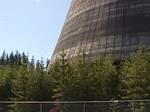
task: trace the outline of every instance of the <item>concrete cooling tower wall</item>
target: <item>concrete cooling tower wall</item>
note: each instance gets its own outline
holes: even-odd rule
[[[91,58],[92,57],[96,56],[96,54],[100,54],[104,56],[113,56],[113,58],[118,60],[123,59],[129,56],[137,46],[141,43],[148,47],[149,45],[150,47],[150,0],[72,0],[72,2],[63,28],[56,46],[52,57],[52,61],[54,61],[61,52],[63,48],[67,54],[67,58],[71,59],[77,56],[80,50],[84,50],[87,56]]]

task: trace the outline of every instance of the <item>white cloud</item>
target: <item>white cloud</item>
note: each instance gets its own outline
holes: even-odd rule
[[[42,0],[35,0],[36,3],[38,3]]]

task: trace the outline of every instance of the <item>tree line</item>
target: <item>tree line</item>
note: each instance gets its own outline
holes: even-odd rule
[[[34,101],[47,100],[51,100],[52,93],[50,83],[49,84],[50,80],[46,77],[48,77],[48,75],[46,71],[46,66],[47,68],[49,62],[48,59],[45,65],[45,63],[43,60],[43,59],[36,61],[33,56],[30,61],[29,57],[23,52],[24,53],[19,53],[17,50],[14,54],[14,52],[12,52],[9,54],[4,51],[1,56],[0,59],[0,101],[29,101],[36,100]]]
[[[115,64],[112,58],[108,56],[108,57],[97,56],[92,62],[90,61],[86,58],[86,54],[83,52],[71,63],[66,60],[66,54],[62,52],[62,53],[55,63],[52,64],[49,69],[49,76],[51,80],[52,84],[54,84],[53,94],[53,98],[55,98],[55,100],[68,101],[77,101],[75,100],[82,101],[99,101],[120,100],[131,100],[150,99],[150,51],[143,48],[140,48],[134,52],[132,56],[129,58],[120,62],[120,64]]]
[[[65,51],[61,53],[59,58],[53,63],[51,63],[48,69],[49,61],[45,64],[43,60],[39,60],[35,61],[36,60],[32,57],[31,61],[26,53],[21,53],[17,52],[8,54],[4,51],[1,56],[0,61],[0,100],[3,101],[9,100],[10,101],[81,101],[101,100],[103,101],[110,100],[139,99],[150,99],[150,51],[142,49],[139,49],[129,58],[123,61],[118,65],[114,64],[112,57],[105,57],[97,56],[92,62],[87,60],[85,52],[80,53],[72,62],[66,59]]]

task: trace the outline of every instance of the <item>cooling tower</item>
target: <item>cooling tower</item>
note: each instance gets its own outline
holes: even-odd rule
[[[118,60],[123,59],[129,56],[141,43],[146,46],[150,46],[150,0],[73,0],[70,7],[69,12],[65,21],[64,26],[56,46],[52,58],[53,62],[64,48],[65,51],[69,60],[77,56],[80,50],[84,50],[88,58],[89,57],[93,57],[99,54],[105,56],[109,55]]]

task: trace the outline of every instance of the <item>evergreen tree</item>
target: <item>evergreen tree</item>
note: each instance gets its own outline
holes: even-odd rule
[[[5,49],[2,54],[1,59],[0,61],[2,65],[5,65],[6,63],[6,54]]]
[[[29,67],[29,69],[32,73],[35,69],[35,61],[34,56],[32,56],[31,61]]]
[[[17,50],[14,57],[15,57],[15,64],[17,65],[21,65],[21,55]]]
[[[15,79],[15,75],[14,77],[15,72],[11,70],[13,69],[10,68],[10,66],[5,66],[7,65],[0,67],[0,90],[1,88],[0,95],[1,93],[0,97],[2,97],[0,99],[1,101],[6,100],[4,101],[10,100],[10,97],[13,97],[12,89],[13,87],[12,88],[13,82]]]
[[[48,58],[46,61],[46,69],[48,69],[50,62],[50,60]]]
[[[26,101],[31,100],[30,95],[30,89],[29,80],[30,82],[29,78],[30,80],[29,74],[27,70],[27,68],[21,67],[20,67],[19,71],[16,75],[17,77],[15,81],[14,80],[13,88],[13,92],[15,96],[16,97],[12,98],[12,100],[17,101]]]
[[[41,68],[40,70],[40,68],[41,64],[40,66],[40,62],[41,61],[37,60],[36,65],[36,71],[40,73]]]
[[[11,67],[12,66],[13,66],[15,62],[15,57],[13,52],[11,52],[10,55],[10,59],[9,59]]]
[[[57,101],[60,101],[65,100],[63,93],[64,95],[65,93],[66,85],[68,85],[68,80],[70,80],[69,78],[69,74],[71,77],[71,69],[69,65],[69,64],[66,59],[66,55],[64,51],[62,51],[61,55],[60,53],[60,58],[53,64],[51,65],[49,71],[51,79],[50,77],[50,79],[53,83],[54,91],[53,89],[54,94],[53,98]]]
[[[23,66],[26,67],[28,66],[29,62],[28,56],[25,56],[27,55],[23,52],[21,57],[21,61]]]
[[[136,100],[141,99],[149,99],[150,97],[150,52],[148,51],[146,51],[146,52],[141,49],[136,53],[134,54],[130,60],[126,60],[124,64],[122,70],[121,84],[122,95],[121,93],[122,99]],[[146,105],[146,108],[143,107],[141,103],[139,103],[139,107],[141,111],[142,112],[148,112],[150,108],[150,106],[149,104],[143,104],[145,105]],[[147,107],[148,105],[148,109]]]
[[[10,59],[8,53],[6,56],[6,65],[10,65]]]
[[[139,50],[136,54],[135,53],[131,59],[132,60],[126,60],[126,61],[123,66],[122,71],[122,91],[124,93],[122,98],[125,99],[149,99],[150,97],[150,79],[149,73],[150,75],[150,68],[149,70],[150,64],[150,52],[144,52],[141,50]]]
[[[34,75],[33,76],[34,81],[32,83],[32,96],[33,100],[38,101],[48,101],[52,100],[52,92],[51,83],[48,77],[48,75],[46,71],[44,69],[44,64],[43,60],[39,61],[39,59],[36,64],[36,70]]]

